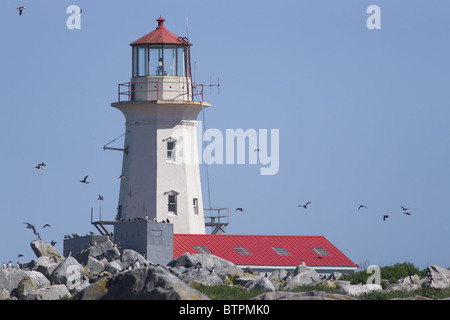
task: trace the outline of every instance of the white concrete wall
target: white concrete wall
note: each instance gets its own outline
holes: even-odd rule
[[[131,81],[134,85],[132,90],[134,91],[134,101],[140,101],[165,100],[188,101],[192,100],[191,97],[191,83],[190,78],[186,77],[170,76],[149,76],[147,77],[140,77],[132,78]]]
[[[125,143],[124,147],[128,147],[128,156],[124,152],[122,172],[128,179],[121,179],[119,198],[119,204],[122,208],[122,219],[127,219],[147,216],[151,219],[156,218],[157,222],[168,218],[174,225],[174,233],[205,233],[200,173],[198,162],[198,156],[196,130],[197,116],[202,109],[201,103],[193,101],[131,101],[111,104],[122,111],[126,118],[126,128]],[[177,215],[168,212],[168,194],[171,190],[177,192]],[[175,161],[167,160],[167,138],[176,139],[176,156]],[[199,205],[198,215],[194,213],[193,198],[197,198]],[[204,103],[204,108],[211,105]]]

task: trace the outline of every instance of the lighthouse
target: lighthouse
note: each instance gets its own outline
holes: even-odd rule
[[[212,104],[203,101],[203,86],[193,83],[191,77],[190,49],[192,44],[186,38],[178,36],[167,30],[164,24],[165,20],[160,16],[156,29],[130,44],[132,53],[132,80],[118,85],[118,101],[110,105],[121,111],[125,117],[125,136],[117,215],[116,219],[122,221],[142,219],[173,224],[173,232],[183,234],[205,234],[205,226],[199,165],[196,127],[198,114]]]

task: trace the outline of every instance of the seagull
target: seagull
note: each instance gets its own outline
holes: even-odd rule
[[[104,197],[101,195],[99,195],[98,198],[98,200],[104,200]]]
[[[43,228],[47,227],[51,227],[49,224],[45,224],[43,227]]]
[[[308,208],[306,207],[312,202],[310,201],[305,204],[303,205],[298,205],[298,207]]]
[[[359,211],[361,208],[368,208],[364,205],[360,205],[358,208]]]
[[[90,183],[87,181],[88,176],[85,176],[83,180],[81,180],[79,181],[86,184]]]
[[[402,206],[401,207],[403,211],[406,211],[410,208],[406,208]]]
[[[19,10],[19,15],[22,15],[24,9],[26,9],[26,7],[22,6],[18,7],[17,10]]]
[[[135,262],[135,267],[138,268],[140,268],[140,264],[137,258]]]
[[[23,257],[23,254],[18,254],[18,258]]]
[[[412,214],[408,212],[404,212],[404,214],[410,216]]]
[[[210,275],[214,272],[214,266],[210,269],[206,269],[208,270]]]
[[[383,221],[385,221],[388,217],[389,219],[389,215],[384,215],[383,217]]]
[[[71,256],[72,252],[70,249],[68,252],[68,254],[67,258]]]
[[[259,152],[260,150],[261,149],[258,148],[254,149],[254,152]]]
[[[303,259],[301,260],[302,262],[302,266],[306,266],[306,265]]]
[[[37,233],[36,234],[36,230],[35,226],[29,223],[25,222],[22,223],[27,224],[27,228],[32,229],[34,234],[36,235]]]
[[[243,208],[236,208],[235,211],[239,211],[243,212],[244,211]]]
[[[196,262],[198,263],[195,265],[195,271],[197,272],[202,268],[202,264],[200,262]]]
[[[122,175],[119,176],[120,179],[128,179],[127,176],[122,174]]]
[[[53,240],[49,243],[53,246],[55,246],[55,245],[57,242]]]
[[[41,240],[39,233],[36,233],[36,236],[38,240]]]

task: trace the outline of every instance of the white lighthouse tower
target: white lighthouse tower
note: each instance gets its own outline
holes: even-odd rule
[[[130,82],[119,85],[119,99],[111,105],[120,110],[126,118],[126,129],[117,218],[121,220],[140,218],[146,218],[160,222],[167,219],[173,224],[174,233],[195,234],[205,234],[205,229],[196,130],[198,112],[211,105],[203,101],[203,91],[196,92],[196,86],[191,82],[190,45],[187,39],[178,36],[168,31],[164,25],[164,20],[161,16],[157,21],[158,25],[155,30],[130,44],[132,48],[132,77]]]

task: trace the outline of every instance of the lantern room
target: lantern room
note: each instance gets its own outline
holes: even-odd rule
[[[128,100],[178,100],[187,101],[192,100],[191,76],[190,63],[190,44],[186,38],[180,37],[167,30],[164,25],[165,20],[161,17],[157,19],[158,25],[155,30],[130,44],[132,47],[132,79],[126,92],[130,95]]]

